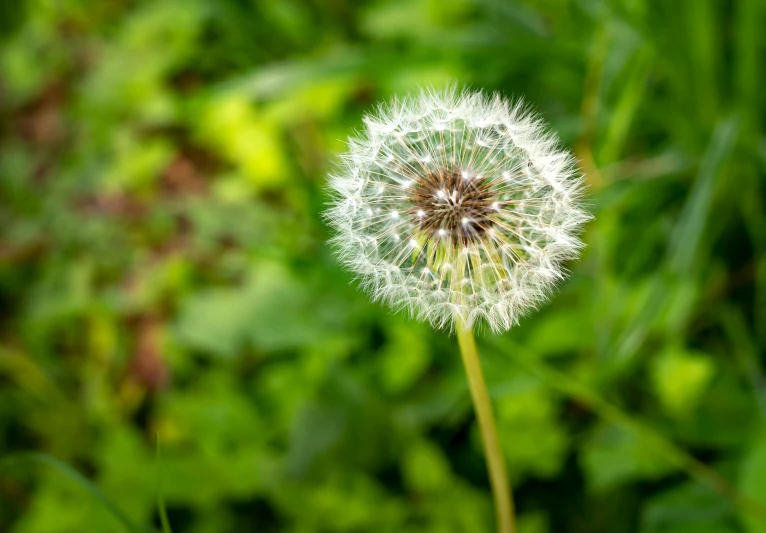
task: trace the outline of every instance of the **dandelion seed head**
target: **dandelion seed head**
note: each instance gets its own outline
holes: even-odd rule
[[[503,331],[516,324],[521,316],[546,300],[555,284],[564,277],[563,262],[577,256],[582,244],[578,237],[582,224],[590,218],[580,205],[584,184],[570,153],[559,148],[557,140],[521,102],[512,103],[499,97],[454,90],[426,91],[417,96],[394,101],[364,118],[365,130],[356,138],[350,139],[340,172],[331,177],[332,205],[324,215],[337,234],[332,240],[342,260],[373,298],[404,308],[437,327],[453,328],[458,321],[466,325],[485,324],[495,331]]]

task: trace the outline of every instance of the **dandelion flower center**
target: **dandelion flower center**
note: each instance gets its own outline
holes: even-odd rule
[[[412,206],[408,212],[415,216],[416,227],[428,237],[438,239],[446,236],[450,238],[453,244],[465,244],[481,239],[493,224],[492,216],[496,211],[492,205],[498,203],[493,191],[491,182],[480,178],[472,179],[463,172],[452,169],[438,169],[415,181],[414,185],[408,189],[408,196]]]

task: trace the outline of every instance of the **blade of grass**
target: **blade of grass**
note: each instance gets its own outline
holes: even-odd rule
[[[668,261],[671,271],[684,276],[698,259],[697,255],[707,222],[710,218],[710,211],[717,183],[723,174],[722,170],[737,141],[740,125],[739,117],[735,115],[728,118],[719,124],[714,131],[710,144],[701,162],[699,173],[682,212],[677,228],[670,243]]]
[[[620,158],[629,130],[643,97],[651,69],[652,59],[652,53],[648,46],[637,50],[632,56],[627,68],[628,74],[624,86],[620,91],[620,97],[610,113],[610,118],[602,145],[599,151],[598,162],[602,165],[612,163]]]
[[[744,316],[739,308],[729,306],[721,310],[721,320],[725,331],[731,342],[731,349],[738,360],[750,384],[757,405],[762,418],[766,419],[766,379],[759,365],[759,351],[748,331]]]
[[[587,68],[583,88],[583,96],[580,109],[581,131],[575,143],[575,153],[583,167],[589,186],[596,190],[601,189],[604,185],[603,177],[598,167],[592,150],[593,140],[596,134],[596,124],[600,106],[599,96],[604,70],[604,65],[612,38],[608,25],[601,21],[593,37],[588,54]]]
[[[755,324],[766,324],[766,204],[763,200],[765,191],[760,174],[766,173],[766,141],[763,141],[759,153],[759,167],[756,167],[753,177],[750,181],[750,188],[746,194],[741,194],[741,213],[743,214],[754,250],[755,285],[753,315]],[[755,335],[757,342],[762,345],[766,345],[766,327],[756,328]]]
[[[52,468],[72,480],[94,498],[119,522],[123,525],[126,530],[132,533],[155,533],[152,529],[144,528],[137,525],[112,502],[98,487],[72,467],[57,458],[43,453],[33,452],[24,452],[5,457],[0,463],[0,469],[6,469],[25,463],[38,463]]]
[[[740,121],[735,114],[718,124],[700,166],[699,172],[682,212],[674,233],[671,238],[665,264],[665,273],[659,272],[656,277],[651,294],[645,299],[632,324],[626,329],[618,340],[615,352],[614,370],[618,371],[626,367],[636,354],[648,334],[653,322],[666,305],[668,296],[675,293],[666,290],[668,286],[673,286],[673,280],[692,275],[695,265],[699,264],[702,239],[709,216],[716,187],[723,175],[722,171],[736,143],[740,127]]]
[[[691,69],[691,84],[700,122],[704,124],[712,124],[717,113],[720,96],[718,92],[719,85],[716,81],[717,70],[720,66],[719,50],[721,49],[719,30],[721,26],[717,18],[721,15],[716,11],[717,3],[711,0],[682,0],[683,8],[677,12],[682,13],[681,21],[684,25],[682,29],[692,45],[687,48],[688,58]]]
[[[162,486],[161,452],[159,435],[157,435],[156,442],[156,456],[158,477],[157,484],[157,504],[159,516],[161,521],[162,533],[173,533],[168,519]]]
[[[735,62],[734,60],[736,89],[738,94],[738,100],[742,106],[755,121],[759,115],[758,110],[761,104],[759,97],[762,81],[762,67],[763,63],[762,48],[759,44],[763,19],[766,14],[766,7],[761,0],[741,0],[735,4],[736,30],[734,34],[736,41]]]

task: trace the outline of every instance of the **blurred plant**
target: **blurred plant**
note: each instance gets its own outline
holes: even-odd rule
[[[766,3],[762,0],[654,2],[582,0],[440,0],[348,1],[134,0],[129,2],[30,0],[0,10],[0,453],[43,452],[76,469],[138,525],[158,528],[154,434],[163,436],[163,483],[169,521],[178,533],[237,531],[441,533],[490,530],[492,503],[464,377],[447,335],[369,304],[322,246],[327,234],[319,224],[327,154],[338,151],[370,102],[454,78],[505,94],[525,94],[577,156],[589,183],[588,204],[598,221],[588,226],[587,253],[552,302],[505,334],[476,339],[516,499],[519,532],[764,533],[762,517],[710,474],[721,472],[741,495],[766,503],[766,153],[763,105]],[[121,523],[60,470],[25,461],[0,472],[0,531],[16,533],[114,532]]]
[[[424,91],[417,97],[396,101],[365,118],[366,134],[350,141],[343,172],[330,179],[335,201],[325,215],[337,234],[333,241],[347,267],[358,275],[363,287],[376,299],[403,309],[439,328],[456,329],[484,444],[496,506],[499,532],[514,532],[513,505],[503,457],[472,331],[473,324],[483,321],[496,333],[517,325],[519,317],[544,300],[556,282],[564,277],[561,263],[576,256],[583,243],[576,237],[588,216],[579,204],[584,184],[569,153],[558,148],[558,141],[520,101],[513,104],[496,95],[490,98],[480,93],[460,92],[453,88],[443,91]]]

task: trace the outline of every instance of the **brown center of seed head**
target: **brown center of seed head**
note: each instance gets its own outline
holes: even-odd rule
[[[437,240],[450,239],[453,244],[467,244],[481,239],[494,223],[490,215],[497,212],[498,203],[494,199],[489,180],[461,171],[445,169],[427,175],[415,181],[408,192],[412,206],[408,211],[419,226],[419,229]]]

